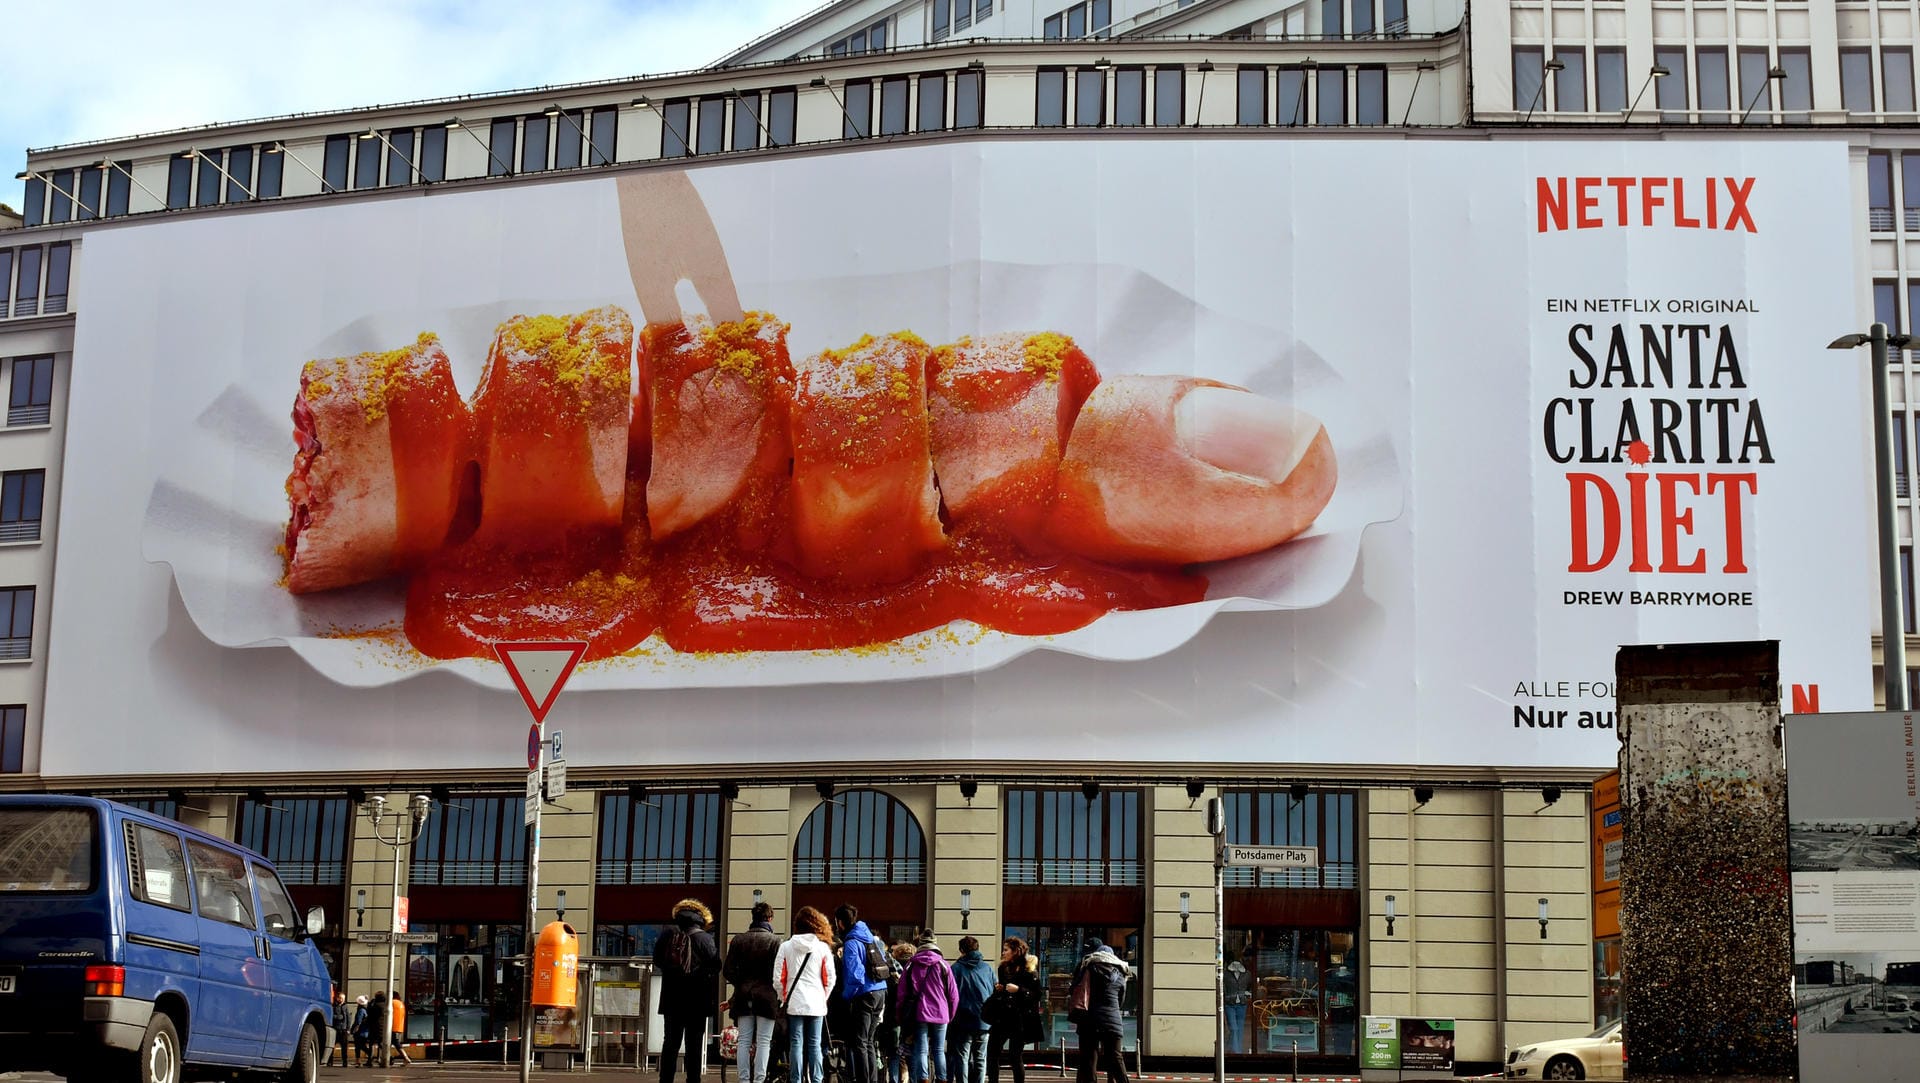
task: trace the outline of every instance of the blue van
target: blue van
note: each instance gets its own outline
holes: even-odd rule
[[[331,983],[322,956],[310,939],[325,923],[318,907],[301,919],[271,864],[250,850],[152,814],[104,800],[68,796],[0,794],[0,1072],[50,1069],[77,1083],[175,1083],[208,1070],[272,1069],[293,1083],[314,1083],[330,1039]]]

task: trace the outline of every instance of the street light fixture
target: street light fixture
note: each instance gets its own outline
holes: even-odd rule
[[[1670,70],[1665,66],[1656,64],[1650,67],[1647,78],[1623,116],[1623,122],[1629,121],[1649,85],[1657,78],[1663,78],[1670,75]]]
[[[1856,333],[1841,336],[1829,344],[1830,349],[1853,349],[1865,344],[1871,346],[1871,353],[1879,543],[1885,710],[1907,711],[1904,625],[1898,562],[1895,479],[1892,464],[1892,420],[1888,402],[1888,347],[1906,349],[1915,339],[1909,334],[1889,334],[1886,324],[1875,321],[1866,334]]]
[[[1540,938],[1544,940],[1548,937],[1549,914],[1549,899],[1545,897],[1538,897],[1538,921],[1540,928]]]
[[[392,1002],[396,989],[396,956],[398,928],[398,907],[401,866],[401,847],[410,845],[419,838],[431,809],[431,800],[427,794],[417,793],[409,798],[407,819],[395,818],[392,836],[382,833],[381,828],[385,817],[387,800],[384,795],[370,796],[364,807],[377,839],[393,848],[392,893],[390,897],[393,917],[388,932],[389,948],[385,990],[388,995],[387,1019],[376,1021],[381,1027],[380,1064],[390,1067],[392,1050]]]
[[[968,930],[971,910],[971,889],[963,888],[960,893],[960,913],[963,930]]]
[[[557,890],[556,920],[564,922],[567,910],[567,893],[564,888]]]
[[[1387,893],[1384,898],[1384,918],[1386,925],[1386,936],[1394,936],[1394,926],[1396,918],[1396,895]]]
[[[1784,81],[1787,77],[1787,73],[1784,67],[1776,65],[1769,69],[1766,78],[1756,90],[1752,98],[1748,103],[1740,119],[1740,124],[1745,124],[1748,118],[1762,95],[1768,91],[1772,82],[1777,81]]]
[[[1564,70],[1565,62],[1557,58],[1546,61],[1539,85],[1525,117],[1522,123],[1530,123],[1532,114],[1543,99],[1549,75],[1558,73]]]
[[[1179,896],[1180,902],[1180,909],[1181,929],[1183,933],[1188,931],[1190,915],[1190,905],[1191,894],[1187,891],[1182,891]]]
[[[367,893],[365,888],[357,889],[356,898],[356,928],[364,927],[364,916],[366,908],[366,899]]]

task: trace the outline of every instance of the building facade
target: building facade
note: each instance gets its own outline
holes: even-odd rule
[[[1858,321],[1910,326],[1909,233],[1920,228],[1912,55],[1920,14],[1914,1],[1525,0],[1471,6],[1447,0],[1170,0],[1164,4],[846,0],[747,44],[712,67],[664,76],[251,121],[31,151],[20,228],[0,233],[0,367],[10,409],[0,436],[0,615],[0,789],[81,789],[131,799],[253,846],[275,859],[301,905],[324,905],[331,925],[322,940],[351,996],[384,984],[387,949],[353,935],[391,926],[397,873],[412,929],[439,934],[436,944],[409,945],[403,971],[411,1037],[489,1043],[517,1030],[518,981],[507,959],[524,951],[527,857],[517,770],[374,770],[42,771],[43,736],[68,721],[45,711],[56,575],[60,518],[76,335],[87,315],[88,259],[124,225],[400,200],[719,160],[807,161],[878,146],[1062,137],[1142,142],[1162,138],[1352,141],[1708,143],[1729,139],[1839,137],[1849,145],[1853,190],[1817,194],[1849,205]],[[1128,1051],[1162,1063],[1212,1055],[1216,929],[1224,930],[1229,1058],[1291,1056],[1352,1068],[1362,1014],[1456,1017],[1461,1061],[1491,1065],[1522,1043],[1577,1033],[1601,1012],[1617,977],[1594,945],[1586,791],[1608,762],[1421,767],[1293,761],[1283,752],[1251,752],[1246,762],[1151,763],[939,761],[798,766],[586,762],[544,822],[539,920],[563,914],[607,960],[647,953],[680,896],[705,898],[729,935],[764,898],[783,928],[795,908],[852,902],[888,937],[930,927],[950,952],[961,935],[1024,937],[1044,962],[1050,1052],[1071,1041],[1064,1010],[1072,963],[1096,936],[1140,968],[1127,1005]],[[1317,846],[1315,868],[1228,871],[1219,909],[1205,806],[1224,799],[1229,843]],[[1920,375],[1900,353],[1893,379],[1903,576],[1911,587],[1910,396]],[[400,808],[415,790],[436,798],[423,837],[396,858],[361,811],[371,793]],[[1862,671],[1878,649],[1860,642]]]

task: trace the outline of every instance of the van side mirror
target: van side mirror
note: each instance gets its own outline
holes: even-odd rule
[[[325,928],[325,916],[323,907],[312,907],[305,914],[305,931],[310,936],[318,936]]]

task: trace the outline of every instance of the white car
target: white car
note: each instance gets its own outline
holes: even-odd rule
[[[1623,1080],[1624,1029],[1619,1019],[1585,1036],[1536,1043],[1521,1047],[1509,1055],[1504,1075],[1508,1079],[1582,1080]]]

